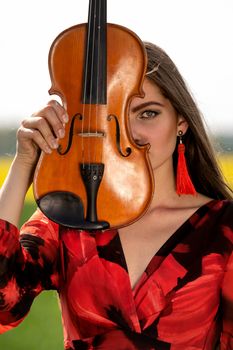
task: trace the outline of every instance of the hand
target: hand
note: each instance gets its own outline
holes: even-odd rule
[[[17,153],[16,157],[25,165],[29,166],[33,166],[37,163],[41,150],[47,153],[51,153],[54,148],[55,150],[58,146],[58,139],[64,137],[65,133],[65,125],[68,121],[68,117],[66,112],[64,108],[56,101],[52,100],[43,108],[37,112],[33,114],[30,118],[23,120],[21,125],[17,133]]]

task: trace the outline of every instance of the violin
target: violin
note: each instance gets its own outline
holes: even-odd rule
[[[33,187],[35,199],[39,207],[47,217],[63,226],[91,231],[112,228],[120,228],[136,221],[144,214],[150,203],[153,192],[153,177],[148,154],[149,145],[140,146],[135,143],[131,135],[128,117],[130,100],[135,96],[143,96],[142,85],[146,70],[147,57],[144,45],[135,33],[123,26],[106,23],[106,0],[90,0],[89,6],[88,23],[79,24],[65,30],[57,36],[51,46],[49,54],[49,69],[51,81],[50,94],[55,94],[59,96],[69,116],[69,121],[66,126],[65,137],[59,141],[59,147],[50,154],[41,153],[34,175]]]

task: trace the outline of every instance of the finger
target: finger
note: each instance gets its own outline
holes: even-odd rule
[[[24,146],[25,142],[28,142],[29,141],[35,145],[33,146],[35,146],[45,152],[50,154],[52,151],[51,147],[50,146],[38,130],[25,128],[22,125],[18,130],[18,138],[20,145],[18,146]]]
[[[43,117],[36,117],[36,116],[24,120],[22,123],[22,127],[32,131],[30,132],[36,132],[33,134],[29,134],[34,136],[35,133],[36,137],[33,137],[33,139],[37,144],[37,139],[38,141],[42,137],[46,143],[50,148],[55,149],[58,147],[58,142],[49,123],[47,119]],[[41,142],[38,144],[40,147]]]
[[[64,108],[56,101],[52,100],[42,109],[32,115],[32,117],[40,117],[44,119],[46,119],[54,134],[57,138],[63,138],[65,134],[65,124],[64,120],[68,121],[67,120],[67,116],[65,119],[64,115],[66,115],[65,112]],[[43,123],[41,120],[42,125],[43,127]]]
[[[53,107],[62,123],[67,123],[69,118],[68,119],[68,115],[65,109],[59,102],[55,100],[52,100],[48,102],[48,105]]]

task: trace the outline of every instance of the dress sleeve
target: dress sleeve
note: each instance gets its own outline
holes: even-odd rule
[[[0,334],[18,325],[24,318],[27,314],[35,297],[43,290],[55,289],[59,288],[58,284],[59,280],[58,271],[59,240],[58,233],[58,225],[52,222],[42,214],[38,209],[33,215],[28,222],[23,225],[20,231],[13,225],[5,221],[0,219]]]
[[[228,263],[227,268],[224,279],[222,288],[223,310],[223,329],[221,337],[221,350],[233,350],[233,253],[232,253]]]
[[[221,345],[220,350],[233,350],[233,218],[233,204],[232,200],[229,204],[229,209],[227,213],[226,218],[224,221],[223,228],[224,235],[228,242],[228,249],[225,250],[225,253],[229,255],[228,261],[226,266],[225,271],[222,287],[222,312],[223,322],[221,340]]]

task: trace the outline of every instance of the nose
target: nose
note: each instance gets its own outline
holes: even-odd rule
[[[130,121],[130,129],[131,135],[133,139],[136,144],[141,146],[146,144],[147,142],[146,137],[147,136],[143,134],[143,131],[136,119],[131,116],[129,119]]]

